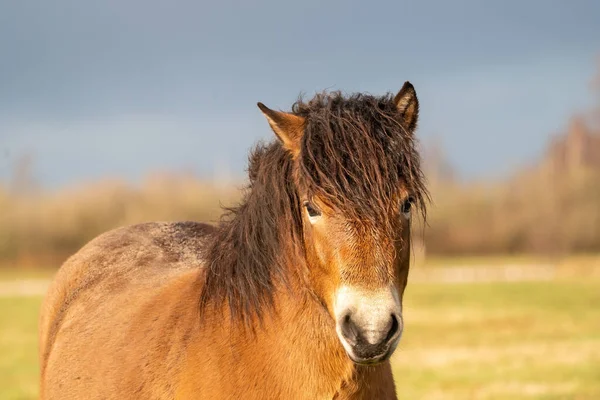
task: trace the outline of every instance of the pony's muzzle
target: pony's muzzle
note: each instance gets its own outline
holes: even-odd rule
[[[400,305],[396,289],[392,287],[374,291],[366,291],[348,287],[343,287],[337,292],[335,308],[336,320],[336,330],[341,343],[352,361],[362,364],[372,364],[387,360],[397,347],[403,328]]]
[[[400,315],[390,314],[387,320],[381,321],[381,329],[366,329],[356,324],[351,315],[347,313],[339,323],[341,334],[343,339],[351,348],[348,354],[352,360],[358,363],[375,363],[387,359],[391,354],[394,344],[400,336],[402,323]]]

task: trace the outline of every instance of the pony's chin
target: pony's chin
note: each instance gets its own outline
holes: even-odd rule
[[[393,351],[389,350],[384,353],[379,355],[368,357],[360,357],[347,351],[348,356],[352,362],[358,365],[376,365],[382,363],[386,361],[391,357],[392,352]]]

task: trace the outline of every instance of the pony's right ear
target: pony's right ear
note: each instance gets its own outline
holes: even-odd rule
[[[295,158],[300,152],[300,142],[304,129],[305,118],[289,113],[272,110],[267,107],[262,103],[258,101],[257,105],[267,119],[268,122],[274,132],[280,140],[285,148],[291,152]]]

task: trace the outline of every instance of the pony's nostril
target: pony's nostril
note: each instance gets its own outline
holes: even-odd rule
[[[392,319],[388,333],[386,336],[385,342],[389,342],[398,332],[400,327],[399,319],[397,315],[393,314],[391,314],[391,319]]]
[[[343,336],[350,345],[354,345],[357,343],[358,335],[358,329],[352,320],[350,313],[346,313],[341,319],[341,332]]]

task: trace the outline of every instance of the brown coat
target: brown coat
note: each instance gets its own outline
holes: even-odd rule
[[[198,313],[199,275],[204,267],[202,258],[204,237],[212,228],[206,225],[191,223],[150,223],[115,230],[101,235],[68,260],[60,270],[49,291],[42,310],[40,338],[41,362],[41,399],[385,399],[395,399],[395,392],[389,362],[375,366],[356,366],[346,356],[336,336],[333,322],[310,295],[287,302],[287,292],[281,292],[277,297],[286,297],[285,306],[278,314],[279,324],[266,324],[265,330],[255,334],[233,329],[228,315],[211,313],[200,319]]]

